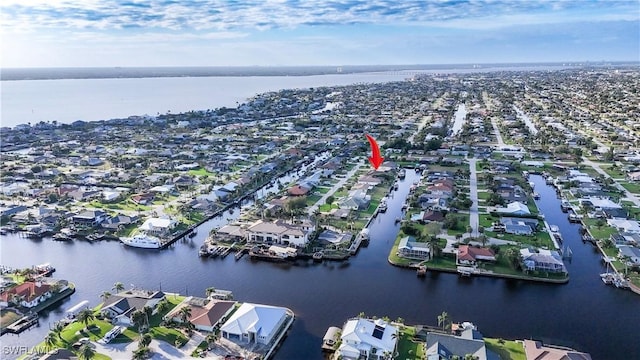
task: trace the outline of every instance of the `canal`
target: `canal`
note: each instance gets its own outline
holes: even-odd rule
[[[34,345],[43,339],[50,325],[63,316],[65,310],[83,300],[89,300],[92,307],[100,302],[99,295],[119,281],[129,286],[203,296],[207,287],[232,290],[237,300],[290,307],[298,317],[275,359],[321,359],[320,344],[328,326],[340,326],[348,318],[364,312],[368,315],[402,317],[409,324],[437,324],[437,315],[446,310],[453,321],[473,321],[486,336],[506,338],[531,338],[574,347],[591,353],[594,359],[628,359],[631,354],[640,354],[640,344],[637,340],[637,325],[640,318],[639,297],[629,292],[605,286],[597,275],[604,271],[597,252],[578,238],[578,226],[568,223],[553,189],[540,176],[532,176],[536,191],[542,195],[538,204],[550,224],[558,225],[567,245],[573,250],[573,259],[567,265],[571,278],[567,285],[541,284],[491,278],[460,278],[455,274],[430,273],[424,278],[418,278],[414,271],[392,267],[386,259],[400,226],[393,222],[401,213],[401,208],[411,185],[419,177],[410,169],[388,201],[388,211],[372,221],[370,244],[348,261],[315,263],[308,261],[286,264],[255,262],[246,257],[236,262],[232,256],[222,259],[200,259],[197,253],[209,230],[226,222],[225,218],[238,216],[238,210],[203,224],[195,238],[181,241],[163,251],[126,248],[118,242],[56,242],[49,239],[33,240],[11,235],[1,237],[0,246],[2,264],[14,267],[24,267],[49,262],[57,268],[54,277],[67,279],[77,284],[77,292],[57,308],[42,316],[40,326],[19,335],[3,335],[2,345]]]

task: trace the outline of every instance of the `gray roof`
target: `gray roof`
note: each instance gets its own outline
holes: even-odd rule
[[[457,336],[434,333],[428,333],[426,342],[428,350],[436,344],[439,355],[442,352],[450,356],[450,354],[461,356],[468,354],[475,354],[480,351],[478,355],[480,360],[486,360],[486,350],[484,341],[482,340],[465,339]]]

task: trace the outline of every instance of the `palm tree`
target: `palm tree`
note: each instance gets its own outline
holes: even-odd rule
[[[205,341],[210,345],[211,345],[217,341],[218,337],[219,336],[215,333],[210,333],[205,337]]]
[[[191,307],[187,306],[183,306],[179,311],[179,313],[182,323],[188,323],[189,319],[191,316]]]
[[[153,309],[149,306],[144,306],[142,310],[142,311],[145,315],[145,320],[146,328],[149,328],[150,325],[149,320],[153,313]]]
[[[150,351],[151,350],[147,347],[142,347],[133,351],[132,358],[134,360],[139,360],[146,359]]]
[[[152,340],[152,338],[150,334],[146,333],[140,337],[138,345],[138,348],[143,348],[148,347]]]
[[[63,337],[62,336],[62,331],[64,330],[65,326],[65,324],[61,322],[56,322],[54,328],[52,329],[52,333],[56,335],[59,339],[64,341]]]
[[[133,323],[137,326],[139,333],[142,333],[143,326],[145,322],[145,313],[141,310],[135,310],[131,315],[131,319]]]
[[[87,327],[89,322],[95,318],[95,316],[92,310],[87,308],[80,311],[77,316],[77,320],[85,324],[85,328]]]
[[[45,344],[46,344],[47,348],[51,348],[55,345],[57,341],[57,337],[54,331],[52,329],[47,335],[44,340]]]
[[[120,292],[124,290],[124,286],[123,283],[119,282],[117,282],[115,283],[114,284],[112,289],[117,293]]]
[[[430,252],[430,258],[431,260],[434,256],[439,254],[440,250],[439,241],[437,237],[432,235],[428,237],[426,241],[429,246]]]
[[[87,343],[85,343],[80,347],[79,352],[79,358],[84,360],[88,360],[92,359],[95,355],[95,352],[91,346]]]
[[[213,287],[208,287],[206,290],[206,296],[209,297],[214,293],[215,293],[216,289]]]
[[[111,293],[107,291],[103,291],[101,295],[100,296],[103,302],[107,302],[105,301],[112,295]]]
[[[167,301],[166,298],[158,302],[157,306],[156,306],[158,313],[162,313],[161,314],[167,311],[171,306],[171,305],[168,300]]]
[[[438,326],[442,326],[444,332],[447,326],[447,321],[449,320],[449,316],[447,312],[444,311],[437,317],[438,321]]]

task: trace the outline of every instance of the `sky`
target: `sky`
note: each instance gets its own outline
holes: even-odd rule
[[[264,0],[260,1],[184,0],[115,1],[110,0],[1,0],[0,5],[1,67],[208,66],[392,65],[399,64],[463,64],[539,62],[640,61],[640,1],[592,0],[567,1],[435,0]]]

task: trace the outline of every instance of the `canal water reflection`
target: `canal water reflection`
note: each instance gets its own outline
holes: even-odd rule
[[[639,297],[631,293],[605,286],[597,276],[603,269],[598,255],[590,245],[581,244],[576,225],[568,223],[553,189],[539,176],[532,176],[536,191],[543,197],[537,202],[549,222],[559,226],[566,243],[574,253],[573,260],[567,265],[571,278],[567,285],[540,284],[490,278],[460,278],[453,274],[430,273],[419,279],[413,271],[393,267],[387,263],[387,256],[400,227],[394,221],[401,213],[401,208],[411,185],[419,176],[408,170],[407,175],[388,202],[388,212],[372,220],[370,244],[347,262],[323,262],[301,261],[291,264],[277,264],[251,261],[248,257],[236,262],[232,256],[222,259],[200,259],[197,252],[211,228],[221,225],[224,221],[217,218],[203,225],[195,238],[181,241],[163,251],[126,248],[118,242],[57,242],[47,239],[35,241],[13,235],[1,236],[0,255],[4,266],[21,267],[48,262],[58,268],[54,276],[76,282],[77,292],[58,308],[43,316],[39,327],[18,335],[3,335],[2,345],[33,345],[42,340],[51,324],[63,316],[65,310],[83,300],[89,300],[93,307],[100,302],[99,295],[119,280],[126,285],[203,296],[208,286],[232,290],[238,300],[285,306],[293,310],[297,317],[286,340],[276,355],[275,359],[321,359],[320,345],[325,331],[330,325],[340,326],[348,318],[363,312],[369,315],[401,317],[411,324],[436,324],[438,314],[446,310],[454,321],[473,321],[486,336],[506,338],[534,338],[574,347],[591,353],[595,359],[628,359],[631,354],[640,354],[640,344],[637,340],[637,325],[640,318]],[[222,217],[236,217],[240,211],[235,211]]]

